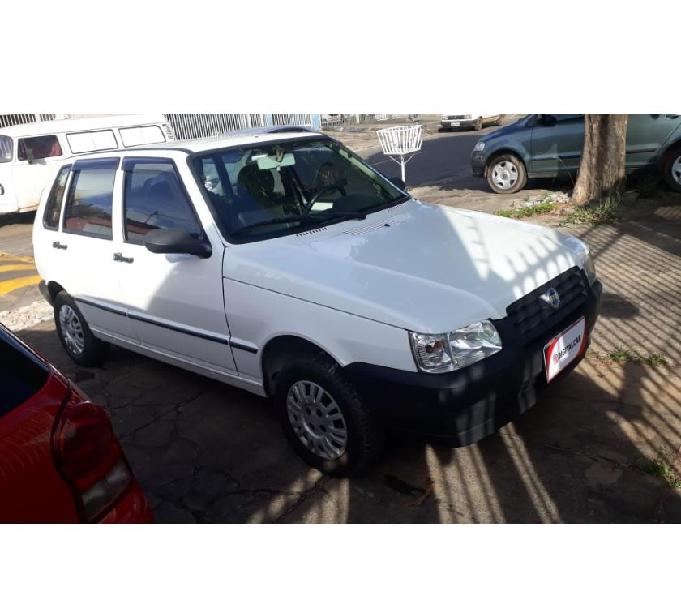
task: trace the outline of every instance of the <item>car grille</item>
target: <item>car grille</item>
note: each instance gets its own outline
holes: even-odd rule
[[[446,118],[450,120],[459,119],[463,119],[467,116],[465,115],[446,115]]]
[[[514,335],[523,344],[529,343],[541,337],[545,338],[559,326],[563,320],[576,313],[580,307],[584,305],[588,297],[588,283],[585,275],[582,270],[577,267],[573,267],[534,290],[525,296],[515,301],[507,307],[507,316],[504,320],[513,331]],[[539,297],[551,288],[555,289],[560,297],[560,304],[556,310]]]

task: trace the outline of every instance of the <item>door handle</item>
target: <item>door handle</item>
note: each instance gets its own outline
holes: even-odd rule
[[[123,263],[130,264],[134,262],[134,258],[128,257],[123,256],[121,253],[115,253],[113,256],[113,260],[117,262],[121,262]]]
[[[60,250],[66,250],[68,246],[57,241],[56,241],[52,243],[53,248]]]

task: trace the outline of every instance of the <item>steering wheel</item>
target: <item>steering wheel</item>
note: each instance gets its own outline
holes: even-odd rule
[[[333,184],[321,187],[310,199],[307,204],[306,210],[308,214],[310,212],[314,204],[324,195],[334,190],[340,191],[341,195],[345,196],[346,194],[345,188],[339,184]]]

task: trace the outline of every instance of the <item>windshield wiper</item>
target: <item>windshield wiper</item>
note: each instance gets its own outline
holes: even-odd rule
[[[358,211],[350,211],[340,212],[332,212],[324,214],[320,213],[297,215],[293,215],[252,223],[241,227],[231,232],[232,236],[244,234],[259,228],[281,224],[298,223],[302,225],[311,224],[317,224],[331,222],[340,219],[353,219],[362,220],[366,219],[366,214]]]

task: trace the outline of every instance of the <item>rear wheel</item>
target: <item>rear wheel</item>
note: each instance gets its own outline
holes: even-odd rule
[[[93,335],[85,319],[72,298],[66,292],[62,291],[56,297],[54,303],[54,316],[57,332],[64,349],[72,360],[82,366],[96,366],[102,363],[106,355],[107,345]]]
[[[365,470],[377,460],[383,447],[384,434],[362,401],[357,390],[334,361],[322,354],[311,353],[297,358],[280,372],[276,381],[275,397],[283,429],[292,446],[308,464],[331,476],[342,477],[357,474]]]
[[[516,192],[522,190],[525,186],[527,182],[527,175],[525,167],[522,161],[513,154],[504,154],[493,158],[487,166],[486,171],[486,177],[488,184],[493,191],[500,194],[507,194]]]
[[[674,148],[666,155],[663,166],[664,177],[667,184],[674,190],[681,193],[681,147]]]

